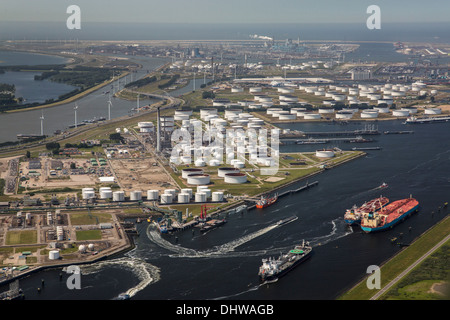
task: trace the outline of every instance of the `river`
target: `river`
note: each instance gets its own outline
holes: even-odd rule
[[[379,131],[413,130],[414,134],[395,134],[375,136],[376,141],[369,145],[382,146],[382,150],[368,151],[367,155],[315,176],[310,181],[316,180],[320,183],[311,189],[279,199],[277,203],[263,210],[252,210],[242,214],[229,215],[227,224],[205,234],[189,230],[173,235],[161,235],[147,221],[137,225],[140,235],[136,240],[136,248],[120,256],[88,266],[82,266],[81,290],[69,290],[64,283],[68,276],[63,272],[63,282],[59,278],[62,269],[52,269],[28,276],[19,282],[27,299],[63,300],[80,299],[109,300],[126,291],[136,300],[186,300],[199,299],[238,300],[320,300],[335,299],[338,295],[364,277],[369,265],[380,265],[402,249],[391,243],[390,238],[397,237],[404,243],[409,243],[444,217],[449,209],[437,213],[437,208],[447,201],[450,184],[450,142],[443,138],[448,132],[450,123],[426,125],[405,125],[400,121],[377,121]],[[389,231],[366,235],[358,227],[350,228],[342,221],[345,209],[381,195],[393,200],[413,196],[420,202],[420,211]],[[296,245],[304,239],[314,246],[314,256],[274,283],[260,286],[257,274],[262,258],[275,257]],[[343,131],[342,125],[321,124],[291,124],[282,126],[307,131]],[[281,152],[315,150],[314,146],[281,145]],[[275,222],[294,215],[299,218],[295,221],[277,228]],[[362,129],[361,122],[346,125],[345,130]],[[375,188],[385,181],[390,186],[381,192]],[[38,293],[36,289],[43,278],[46,286]],[[355,144],[340,143],[339,147],[347,150]],[[293,189],[306,184],[302,180],[287,189]]]

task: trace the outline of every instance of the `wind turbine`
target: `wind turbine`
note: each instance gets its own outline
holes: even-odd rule
[[[41,136],[45,135],[44,134],[43,125],[44,117],[43,112],[42,110],[42,114],[40,118],[41,122]]]
[[[77,128],[77,111],[78,107],[76,103],[74,108],[75,116],[75,128]]]

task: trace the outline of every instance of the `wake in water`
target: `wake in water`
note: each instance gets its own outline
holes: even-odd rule
[[[138,258],[134,257],[133,251],[126,253],[127,257],[120,258],[112,260],[103,261],[90,265],[81,266],[81,273],[85,275],[97,273],[101,271],[102,269],[116,266],[122,269],[128,270],[138,277],[140,281],[137,285],[127,290],[125,293],[132,297],[136,295],[140,291],[152,283],[159,281],[160,277],[160,269]]]
[[[211,249],[203,251],[200,251],[175,245],[164,239],[161,236],[157,229],[150,225],[147,230],[147,235],[150,240],[161,247],[175,253],[168,256],[173,257],[196,258],[206,258],[221,257],[225,256],[229,257],[234,256],[239,256],[260,255],[264,251],[248,252],[235,252],[234,250],[238,247],[279,227],[281,227],[276,223],[257,231],[241,237],[223,245],[215,247]]]

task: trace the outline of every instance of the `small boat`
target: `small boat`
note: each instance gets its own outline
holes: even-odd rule
[[[388,184],[384,182],[377,188],[380,189],[387,188],[388,186]]]

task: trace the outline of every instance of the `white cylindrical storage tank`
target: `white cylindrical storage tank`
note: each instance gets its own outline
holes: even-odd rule
[[[231,90],[232,93],[239,93],[244,91],[245,90],[241,87],[232,87]]]
[[[210,166],[219,166],[220,164],[220,160],[215,159],[211,159],[208,164]]]
[[[58,250],[53,250],[49,251],[49,259],[52,260],[56,260],[60,258],[60,255]]]
[[[317,113],[318,114],[314,113],[304,113],[303,116],[304,120],[314,120],[321,119],[321,115]]]
[[[237,168],[227,167],[223,167],[218,169],[218,176],[223,178],[224,176],[225,178],[225,174],[230,173],[238,173],[241,171]],[[235,162],[234,160],[233,164]]]
[[[366,110],[361,112],[361,118],[378,118],[378,111],[374,110]]]
[[[130,194],[130,200],[133,201],[140,201],[142,198],[142,191],[135,190],[137,191],[131,191]]]
[[[325,149],[323,150],[316,150],[316,157],[321,158],[330,158],[334,157],[335,154],[333,150],[329,150]]]
[[[193,185],[205,185],[210,183],[210,176],[207,174],[190,174],[187,178],[187,183]]]
[[[280,119],[278,120],[296,120],[296,114],[280,114],[278,118]]]
[[[84,245],[80,245],[78,249],[80,251],[78,252],[85,253],[86,251],[86,246]]]
[[[224,198],[224,194],[223,192],[219,192],[217,191],[212,193],[212,201],[215,202],[222,202]]]
[[[201,167],[206,166],[206,162],[202,159],[197,159],[196,161],[195,159],[194,165],[197,167]]]
[[[159,196],[159,190],[148,190],[147,193],[147,200],[150,201],[154,201],[158,200]]]
[[[170,194],[174,197],[176,196],[177,190],[175,189],[165,189],[164,192],[166,194]]]
[[[84,191],[82,194],[84,200],[86,200],[95,198],[95,191],[91,191],[87,190],[89,191]]]
[[[206,193],[200,192],[196,192],[195,195],[195,202],[199,203],[204,202],[208,201],[207,200],[207,196]]]
[[[168,194],[164,193],[165,194],[161,194],[161,198],[160,203],[163,204],[171,204],[173,201],[173,196],[172,194]]]
[[[189,198],[192,198],[193,194],[193,190],[190,188],[183,188],[180,193],[184,193],[189,195]]]
[[[435,115],[443,113],[441,112],[443,111],[439,108],[426,108],[424,111],[425,114],[428,115]]]
[[[236,184],[241,184],[247,182],[247,175],[244,173],[227,173],[226,175],[225,173],[224,181],[225,183]]]
[[[187,179],[188,175],[190,174],[194,174],[194,173],[198,174],[202,174],[203,173],[203,169],[195,168],[184,168],[186,169],[182,169],[182,178]]]
[[[187,193],[179,193],[178,196],[178,203],[189,203],[190,201],[190,195]]]
[[[329,114],[334,113],[335,110],[332,108],[319,108],[318,113],[321,114]]]
[[[238,168],[243,168],[245,167],[245,163],[241,161],[237,161],[233,163],[234,167],[240,169]]]
[[[389,107],[381,107],[377,106],[379,107],[377,107],[372,108],[380,113],[389,113]]]
[[[153,123],[151,122],[139,122],[138,125],[139,128],[141,133],[145,133],[154,132],[155,127]]]
[[[113,201],[117,201],[116,202],[120,201],[124,201],[125,199],[125,195],[124,191],[117,191],[113,192]]]
[[[410,114],[416,114],[417,112],[417,108],[413,107],[405,107],[407,108],[402,108],[402,110],[408,110]]]
[[[111,189],[107,190],[100,190],[100,199],[111,199],[113,194]]]
[[[335,116],[336,116],[336,119],[350,119],[352,118],[354,113],[352,112],[350,112],[338,111]]]
[[[409,116],[409,111],[407,110],[393,110],[392,115],[398,117],[405,117]]]
[[[252,93],[262,92],[262,88],[260,87],[251,87],[250,89],[249,87],[249,92]]]

